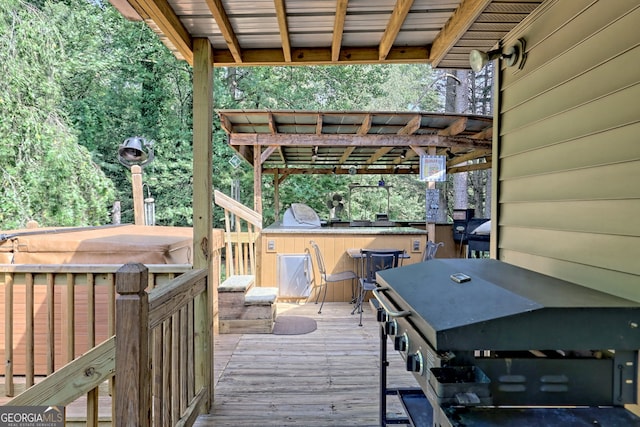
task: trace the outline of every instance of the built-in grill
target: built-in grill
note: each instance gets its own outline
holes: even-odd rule
[[[532,426],[551,425],[574,426],[640,426],[640,418],[624,408],[625,404],[637,404],[638,354],[640,347],[640,304],[498,261],[487,259],[436,259],[377,273],[381,289],[375,292],[380,308],[382,357],[386,358],[386,342],[390,337],[394,348],[402,354],[408,370],[413,372],[426,399],[423,404],[412,403],[413,410],[423,407],[424,411],[418,418],[426,421],[425,425],[444,426]],[[460,283],[450,279],[454,273],[464,273],[471,279]],[[387,360],[383,360],[381,374],[385,377]],[[383,407],[380,424],[386,425]],[[381,406],[385,406],[385,397],[381,396]]]

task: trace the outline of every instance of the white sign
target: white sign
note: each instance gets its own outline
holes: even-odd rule
[[[420,158],[420,180],[430,182],[441,182],[446,181],[446,156],[422,155]]]

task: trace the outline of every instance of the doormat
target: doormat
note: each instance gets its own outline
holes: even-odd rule
[[[272,333],[276,335],[293,335],[306,334],[315,331],[317,328],[317,324],[315,320],[311,318],[300,316],[277,316],[274,325]]]

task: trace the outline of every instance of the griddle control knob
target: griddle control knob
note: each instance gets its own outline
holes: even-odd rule
[[[394,336],[397,334],[398,330],[398,326],[397,322],[394,318],[393,320],[385,322],[385,330],[387,335],[391,335]]]
[[[395,336],[394,341],[394,350],[402,352],[406,352],[408,347],[408,338],[406,334],[405,334],[401,336]]]
[[[406,363],[407,371],[419,373],[421,376],[424,371],[424,359],[420,350],[418,352],[407,356]]]

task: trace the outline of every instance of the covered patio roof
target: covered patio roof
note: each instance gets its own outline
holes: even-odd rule
[[[471,49],[488,50],[541,4],[541,0],[251,0],[109,0],[128,19],[145,21],[173,53],[177,57],[193,64],[195,38],[206,38],[213,49],[213,64],[218,66],[348,64],[379,63],[429,63],[435,68],[469,68],[468,56]]]
[[[254,110],[218,110],[220,121],[232,148],[255,169],[261,165],[262,174],[419,174],[420,155],[430,153],[446,155],[448,173],[491,168],[492,117],[479,115],[415,112],[276,111]],[[469,165],[459,166],[468,160],[482,160]]]

